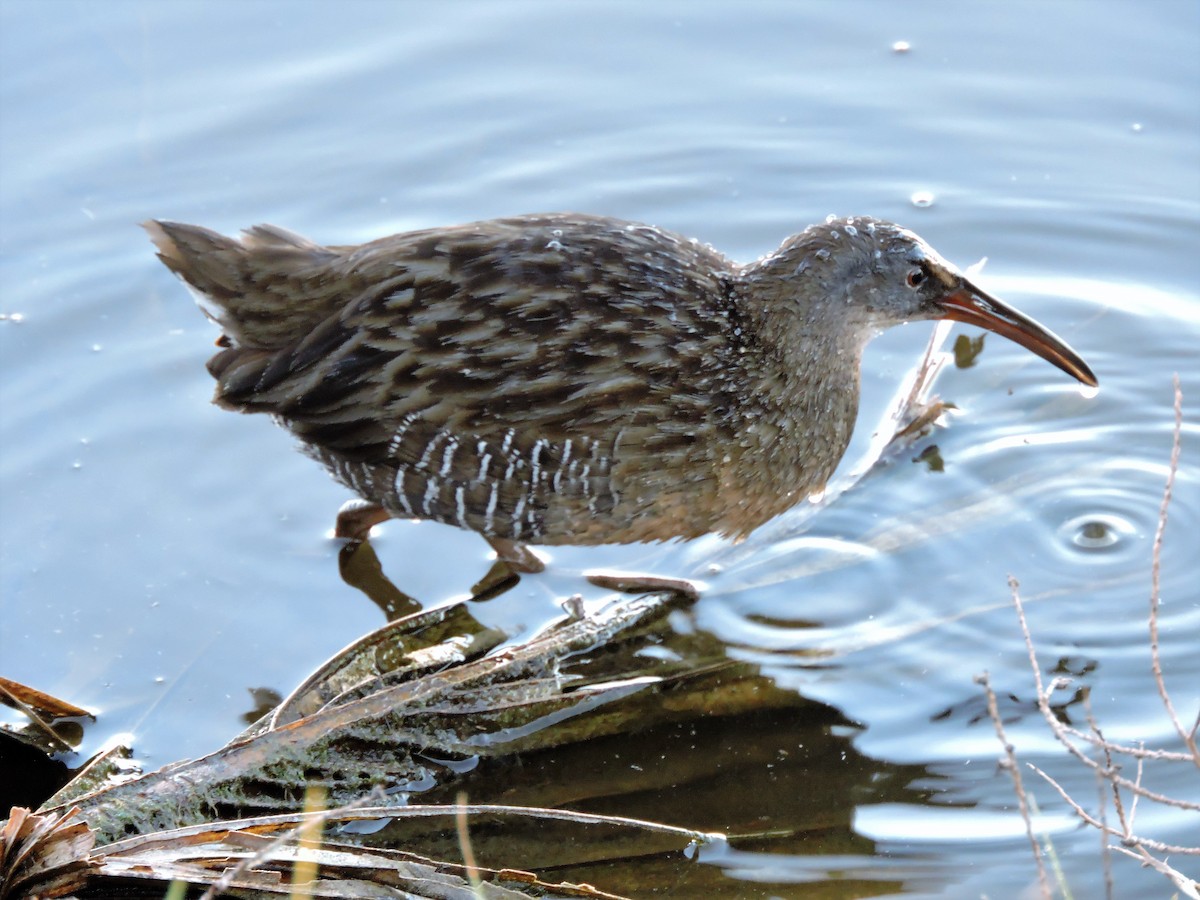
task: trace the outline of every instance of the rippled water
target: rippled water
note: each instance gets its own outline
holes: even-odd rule
[[[1173,746],[1149,673],[1146,622],[1152,544],[1171,446],[1173,372],[1184,387],[1183,453],[1162,560],[1162,654],[1177,706],[1189,722],[1200,702],[1200,594],[1192,545],[1200,523],[1200,253],[1200,8],[1190,2],[1057,4],[811,3],[728,6],[695,4],[341,4],[37,3],[6,0],[0,14],[0,673],[100,711],[81,754],[128,730],[146,767],[207,752],[238,732],[260,686],[286,692],[323,659],[381,622],[380,612],[340,581],[329,527],[345,495],[265,420],[216,411],[203,365],[215,334],[155,258],[136,222],[155,215],[232,230],[268,220],[334,244],[501,214],[568,208],[655,222],[750,259],[829,212],[899,219],[961,265],[988,255],[984,285],[1070,339],[1098,373],[1102,389],[1090,398],[1045,363],[991,335],[974,367],[946,372],[938,389],[959,411],[933,438],[944,466],[898,459],[792,534],[786,516],[736,548],[715,539],[662,547],[554,549],[552,570],[478,610],[479,619],[526,634],[558,615],[557,598],[577,588],[579,569],[608,566],[696,576],[709,583],[695,621],[781,685],[840,710],[846,751],[873,774],[843,791],[848,844],[738,845],[714,862],[743,896],[804,896],[812,881],[847,880],[846,895],[1011,896],[1034,881],[1034,867],[974,676],[986,669],[1002,698],[1017,751],[1090,801],[1092,779],[1060,755],[1033,711],[1031,677],[1006,578],[1018,578],[1044,669],[1078,674],[1109,737]],[[439,525],[390,522],[374,542],[389,576],[427,604],[459,596],[489,565],[479,538]],[[863,411],[846,469],[864,452],[874,423],[929,333],[912,325],[878,338],[865,360]],[[1097,841],[1040,787],[1041,819],[1077,897],[1100,891]],[[1195,844],[1195,817],[1146,813],[1145,827],[1161,841]],[[712,800],[737,820],[754,820],[765,791],[726,789]],[[1121,896],[1167,892],[1159,876],[1118,862]],[[1195,771],[1153,770],[1155,789],[1197,799]],[[812,784],[842,777],[832,762],[786,784],[798,805]],[[777,723],[741,741],[795,749],[796,735]]]

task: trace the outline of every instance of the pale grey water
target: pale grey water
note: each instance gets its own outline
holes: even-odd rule
[[[1012,896],[1033,882],[1034,868],[973,676],[987,668],[999,692],[1031,700],[1030,675],[1005,582],[1020,578],[1045,667],[1087,668],[1095,712],[1111,738],[1174,746],[1149,676],[1145,623],[1153,535],[1170,446],[1172,373],[1181,373],[1185,398],[1184,450],[1163,563],[1163,657],[1178,708],[1189,723],[1200,701],[1200,601],[1194,545],[1200,522],[1200,252],[1200,7],[1193,2],[1089,3],[506,4],[2,2],[0,16],[0,673],[99,711],[81,753],[127,730],[147,768],[213,749],[240,729],[253,686],[286,692],[323,659],[381,622],[379,611],[339,580],[329,526],[345,494],[266,420],[216,411],[203,365],[215,334],[155,257],[136,223],[154,215],[230,231],[266,220],[334,244],[496,215],[566,208],[648,221],[704,239],[737,258],[753,258],[825,214],[869,214],[905,222],[960,265],[989,256],[983,284],[1067,337],[1092,363],[1103,388],[1091,399],[1043,362],[993,337],[975,368],[947,373],[938,390],[963,411],[937,438],[946,472],[901,462],[827,510],[801,539],[763,544],[713,578],[707,566],[731,550],[714,539],[681,546],[556,550],[554,571],[487,605],[477,615],[526,633],[552,618],[579,569],[607,565],[710,577],[696,619],[784,686],[831,704],[864,727],[852,737],[857,753],[926,770],[927,803],[854,798],[854,829],[872,849],[855,855],[736,852],[718,863],[752,895],[798,896],[834,872],[915,896]],[[374,542],[387,572],[429,604],[457,596],[488,566],[482,541],[444,526],[389,523]],[[916,358],[929,330],[914,325],[879,338],[867,356],[857,455],[896,381]],[[1048,829],[1076,897],[1101,890],[1096,836],[1076,829],[1050,792],[1038,790]],[[1096,791],[1023,706],[1008,728],[1017,749],[1090,800]],[[1196,843],[1196,816],[1144,813],[1143,826],[1163,842]],[[1169,892],[1158,875],[1118,862],[1119,896]],[[1155,789],[1200,800],[1194,770],[1153,772]],[[1104,549],[1077,544],[1080,521],[1108,520],[1119,540]],[[820,669],[803,652],[816,645],[840,654]],[[929,209],[910,202],[918,190],[935,195]]]

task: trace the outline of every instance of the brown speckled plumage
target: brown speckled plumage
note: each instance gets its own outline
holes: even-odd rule
[[[709,247],[657,228],[602,217],[560,214],[519,217],[397,235],[355,247],[323,247],[272,226],[255,227],[240,242],[192,225],[147,222],[162,260],[192,288],[225,335],[208,368],[217,381],[216,402],[229,409],[271,413],[344,484],[394,515],[448,522],[495,538],[550,544],[584,544],[689,538],[711,532],[741,536],[823,486],[847,447],[856,414],[861,350],[875,332],[900,321],[949,317],[974,322],[1012,337],[1088,384],[1096,381],[1080,358],[1053,335],[981,292],[914,235],[892,224],[865,218],[828,221],[791,237],[775,253],[742,267]]]

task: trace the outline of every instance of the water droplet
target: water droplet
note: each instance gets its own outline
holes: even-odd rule
[[[910,201],[913,206],[920,208],[927,208],[933,205],[935,201],[934,193],[927,191],[918,191],[911,194]]]
[[[895,54],[903,54],[909,52],[911,49],[911,45],[908,41],[900,40],[892,43],[892,49]]]
[[[93,352],[99,352],[103,349],[101,344],[93,344],[91,348]]]
[[[546,249],[552,250],[559,251],[563,250],[563,245],[560,241],[556,240],[552,240],[546,244]]]
[[[724,570],[723,566],[718,563],[710,563],[707,568],[707,574],[711,576],[716,576],[722,574]]]
[[[1138,133],[1142,132],[1143,128],[1142,123],[1132,123],[1131,129],[1134,133]]]

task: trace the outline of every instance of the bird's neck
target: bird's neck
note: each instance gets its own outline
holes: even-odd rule
[[[745,338],[741,349],[745,384],[750,385],[740,440],[747,449],[744,466],[764,466],[773,477],[783,477],[800,497],[821,490],[848,446],[858,407],[861,356],[867,337],[838,317],[827,304],[799,310],[780,305],[795,302],[792,298],[766,303],[754,295],[736,297],[743,318]],[[740,479],[754,479],[754,473],[741,472]]]

